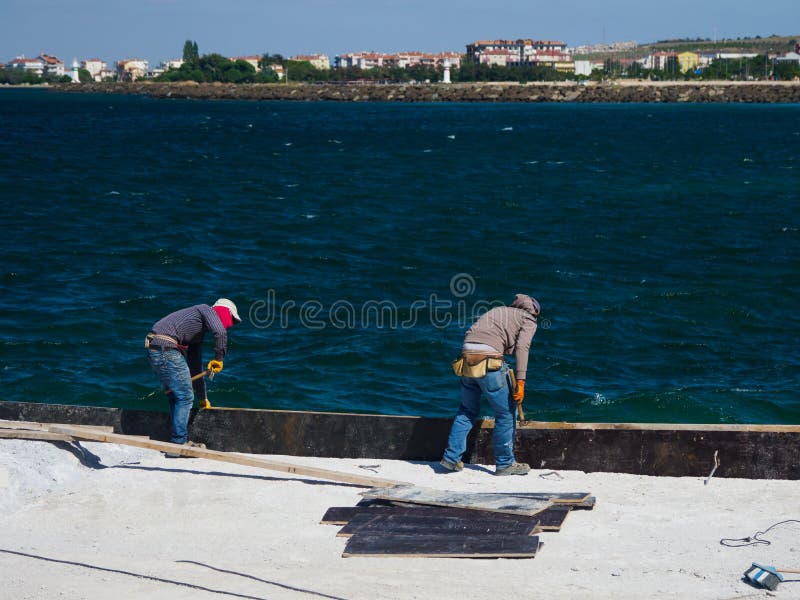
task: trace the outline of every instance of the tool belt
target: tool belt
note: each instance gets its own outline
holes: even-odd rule
[[[183,348],[176,339],[166,335],[150,333],[145,337],[144,348],[149,349],[150,347],[163,349],[165,347],[163,344],[159,344],[158,341],[167,342],[175,346],[176,350]],[[169,345],[168,348],[173,347]]]
[[[500,370],[504,364],[502,355],[497,355],[477,353],[464,353],[463,355],[451,363],[455,375],[464,377],[479,378],[486,376],[487,372],[492,372]]]

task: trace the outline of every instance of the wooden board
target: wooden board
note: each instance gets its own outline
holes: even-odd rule
[[[513,492],[508,494],[499,494],[506,496],[510,494],[519,497],[546,500],[553,504],[574,505],[583,505],[589,501],[592,497],[590,493],[584,492],[573,493],[527,492]]]
[[[570,512],[570,508],[562,506],[551,506],[551,507],[537,514],[536,517],[539,521],[538,528],[542,531],[559,531]]]
[[[363,513],[370,514],[374,511],[385,511],[400,515],[407,514],[437,515],[456,516],[462,517],[472,515],[481,516],[485,514],[491,514],[498,518],[516,521],[529,522],[533,520],[538,521],[537,529],[544,531],[559,531],[570,512],[569,507],[559,506],[553,506],[540,512],[534,517],[501,513],[492,513],[456,508],[437,507],[418,505],[414,507],[401,507],[388,505],[341,507],[332,507],[328,509],[322,518],[321,523],[346,526],[348,522],[356,516]]]
[[[660,431],[691,431],[714,432],[769,432],[800,433],[800,425],[786,424],[702,424],[680,423],[593,423],[524,421],[517,424],[518,429],[576,430],[597,430]],[[494,420],[490,418],[483,418],[480,423],[480,428],[494,428]]]
[[[370,513],[365,512],[354,516],[337,534],[338,537],[348,537],[356,533],[395,534],[411,534],[488,535],[495,534],[518,535],[531,535],[536,529],[538,522],[535,518],[526,517],[527,522],[520,520],[510,520],[495,518],[502,513],[484,513],[485,517],[463,517],[443,516],[439,514],[420,515],[409,512],[405,514],[393,514],[388,511],[375,510]]]
[[[441,490],[419,486],[404,485],[391,487],[376,488],[360,493],[366,498],[371,498],[419,504],[501,512],[532,516],[549,507],[551,503],[547,500],[495,493],[466,493]]]
[[[72,436],[44,431],[16,430],[12,430],[0,429],[0,438],[5,439],[20,439],[44,441],[64,441],[71,442],[75,440]]]
[[[299,475],[303,475],[368,487],[379,485],[393,486],[398,485],[410,485],[394,481],[360,475],[350,474],[312,467],[307,467],[260,458],[228,453],[188,446],[111,433],[105,433],[80,427],[65,425],[49,425],[48,428],[51,432],[70,435],[76,438],[114,443],[155,450],[175,453],[185,456],[201,458],[279,471]]]
[[[462,558],[534,558],[540,544],[539,536],[521,535],[516,536],[504,535],[462,535],[456,536],[445,534],[415,535],[397,534],[388,535],[371,533],[354,535],[350,537],[342,555],[344,557],[439,557]]]
[[[52,424],[26,421],[12,421],[0,419],[0,429],[26,430],[35,431],[48,431],[48,427]],[[113,431],[113,427],[109,426],[85,425],[84,427],[98,431],[111,432]]]

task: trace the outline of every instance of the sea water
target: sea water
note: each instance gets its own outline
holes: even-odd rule
[[[666,105],[317,103],[159,100],[135,96],[72,94],[17,89],[0,91],[0,275],[0,369],[4,400],[164,409],[166,401],[144,355],[143,338],[155,321],[173,310],[226,297],[235,301],[245,322],[231,330],[225,368],[209,385],[209,400],[217,406],[435,416],[451,416],[458,405],[459,389],[449,363],[458,355],[465,330],[485,310],[527,292],[543,305],[527,372],[526,416],[536,420],[800,423],[800,105]],[[212,358],[212,339],[206,340],[205,360]]]

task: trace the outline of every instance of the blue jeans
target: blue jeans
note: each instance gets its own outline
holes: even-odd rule
[[[188,438],[188,423],[190,411],[193,405],[194,395],[189,367],[183,355],[176,349],[164,349],[147,349],[150,364],[165,389],[171,390],[167,395],[170,404],[171,420],[171,442],[181,444],[185,443]]]
[[[467,437],[479,415],[481,396],[485,396],[494,411],[495,421],[492,439],[496,468],[506,468],[515,462],[513,448],[516,425],[516,405],[512,399],[508,366],[504,364],[500,370],[488,373],[482,378],[460,377],[462,397],[461,403],[452,425],[448,441],[448,445],[443,458],[451,462],[458,462],[466,450]]]

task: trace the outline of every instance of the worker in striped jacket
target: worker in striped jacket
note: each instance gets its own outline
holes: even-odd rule
[[[188,440],[188,422],[195,395],[200,399],[201,406],[210,406],[206,396],[206,387],[203,377],[191,378],[202,373],[202,348],[205,332],[210,331],[214,336],[214,358],[207,364],[206,371],[217,373],[223,369],[223,363],[227,350],[227,330],[235,324],[241,322],[236,306],[231,300],[222,297],[211,306],[203,303],[173,312],[155,323],[144,341],[151,366],[167,392],[171,414],[171,443],[198,445]]]

